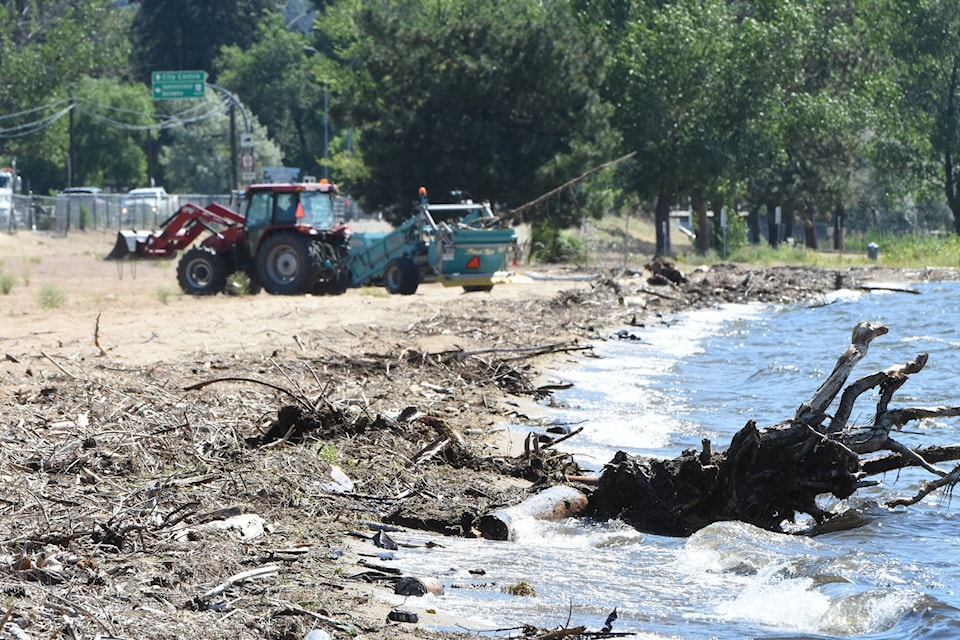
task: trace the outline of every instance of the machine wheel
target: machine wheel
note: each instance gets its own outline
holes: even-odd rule
[[[411,295],[416,292],[419,284],[419,270],[415,263],[409,257],[401,257],[390,260],[384,268],[383,275],[383,282],[386,289],[392,294]]]
[[[282,295],[295,295],[310,292],[317,277],[314,253],[311,249],[312,240],[295,232],[277,232],[263,241],[256,256],[257,276],[260,283],[268,293]]]
[[[184,253],[177,266],[177,275],[179,284],[184,292],[191,295],[214,295],[222,291],[225,287],[227,275],[226,261],[210,247],[199,246],[190,249]]]
[[[463,286],[464,292],[489,292],[493,290],[493,285],[471,285],[467,286]]]

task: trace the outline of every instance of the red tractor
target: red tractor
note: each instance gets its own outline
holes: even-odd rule
[[[178,251],[185,250],[178,264],[177,273],[179,284],[186,293],[194,295],[212,295],[224,290],[229,276],[237,272],[245,273],[249,278],[249,291],[257,292],[261,286],[270,293],[284,295],[311,293],[342,293],[350,284],[350,273],[346,266],[350,231],[337,221],[334,214],[334,198],[338,191],[336,186],[322,179],[318,182],[250,185],[246,191],[241,215],[218,203],[203,207],[186,204],[165,221],[158,232],[119,231],[116,244],[107,259],[171,259]],[[193,244],[206,232],[210,233],[197,244]]]

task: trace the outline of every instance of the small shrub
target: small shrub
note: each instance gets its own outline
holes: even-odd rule
[[[335,443],[327,442],[318,450],[317,455],[319,459],[324,460],[331,464],[335,464],[340,453]]]
[[[562,230],[552,225],[550,220],[537,220],[531,227],[531,244],[532,248],[531,257],[537,261],[551,263],[569,263],[582,264],[586,262],[587,253],[584,241],[577,233]]]
[[[4,274],[0,273],[0,292],[4,295],[10,294],[13,288],[14,284],[14,277],[8,274]]]
[[[39,302],[42,307],[46,309],[55,309],[61,307],[66,301],[66,296],[62,289],[54,285],[43,285],[39,292]]]
[[[237,271],[228,276],[225,287],[225,293],[229,295],[241,297],[251,293],[251,282],[248,274],[241,271]]]
[[[165,305],[169,304],[170,297],[173,293],[170,288],[166,287],[159,287],[156,292],[157,299],[160,303]]]
[[[79,226],[80,230],[85,230],[91,227],[92,220],[92,216],[89,208],[85,205],[81,205],[80,211],[79,222]]]

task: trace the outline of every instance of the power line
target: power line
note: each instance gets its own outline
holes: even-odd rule
[[[37,133],[51,126],[75,108],[85,115],[106,125],[130,131],[156,131],[198,122],[224,114],[228,110],[224,100],[217,100],[217,108],[209,108],[207,102],[193,105],[176,114],[162,114],[142,112],[75,98],[66,98],[19,112],[0,116],[0,120],[8,120],[13,118],[27,116],[51,109],[65,103],[69,103],[66,107],[53,114],[24,123],[0,129],[0,138],[19,138]],[[156,124],[148,124],[142,125],[125,122],[96,113],[92,108],[97,108],[153,120],[161,120]]]
[[[69,105],[58,112],[40,120],[7,128],[0,129],[0,137],[5,138],[15,138],[24,137],[40,131],[47,128],[66,115],[74,108],[74,105]]]
[[[203,102],[191,106],[176,114],[169,114],[151,113],[118,107],[111,105],[99,103],[89,100],[82,100],[83,103],[88,106],[96,107],[103,110],[157,119],[159,120],[168,119],[173,119],[178,117],[182,117],[186,114],[195,111],[199,111],[205,108],[206,104]]]
[[[80,112],[95,120],[99,121],[110,126],[130,131],[155,131],[168,129],[173,127],[202,121],[225,113],[222,103],[219,109],[211,110],[195,116],[187,118],[178,118],[175,120],[169,120],[156,124],[139,125],[122,122],[102,115],[80,106]]]
[[[32,108],[27,110],[5,115],[0,115],[0,121],[34,113],[44,110],[52,108],[64,103],[70,102],[70,98],[65,98],[47,104]]]

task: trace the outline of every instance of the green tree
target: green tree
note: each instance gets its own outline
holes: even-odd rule
[[[225,46],[236,45],[246,48],[252,44],[259,27],[275,7],[271,0],[141,0],[132,28],[132,39],[135,45],[134,56],[136,78],[149,83],[151,71],[160,70],[203,70],[211,74],[210,81],[217,81],[214,62]]]
[[[616,40],[606,87],[607,99],[617,105],[614,121],[622,133],[626,149],[637,151],[636,159],[622,172],[631,189],[645,199],[654,199],[658,254],[670,254],[669,213],[672,204],[682,198],[692,198],[699,213],[699,250],[707,250],[706,199],[719,197],[721,179],[727,170],[750,110],[743,91],[736,53],[738,23],[723,0],[680,0],[658,8],[638,4],[629,9],[617,2],[608,3],[608,13],[617,17],[605,23],[612,32],[605,37]]]
[[[894,66],[898,70],[902,98],[898,104],[896,128],[885,150],[912,169],[914,178],[926,184],[936,185],[944,195],[948,206],[952,212],[955,232],[960,234],[960,173],[956,165],[960,149],[960,4],[949,0],[891,0],[885,6],[887,15],[894,27],[890,31],[893,54],[900,63]]]
[[[149,90],[141,84],[121,84],[114,80],[84,77],[78,80],[75,89],[75,162],[74,183],[94,185],[112,184],[121,189],[144,185],[147,172],[146,143],[148,136],[155,138],[153,111],[154,106]]]
[[[748,179],[753,209],[765,204],[769,210],[781,205],[788,222],[797,218],[803,225],[806,245],[816,247],[815,223],[841,209],[851,196],[851,181],[866,152],[864,145],[874,121],[874,94],[870,79],[880,72],[867,34],[870,23],[863,4],[853,0],[838,3],[824,0],[805,3],[775,3],[756,18],[757,50],[767,52],[763,59],[769,67],[756,94],[759,106],[749,123],[740,169]]]
[[[18,155],[19,166],[33,190],[40,193],[66,185],[68,140],[67,123],[71,95],[83,77],[123,79],[126,75],[130,47],[127,34],[133,10],[117,8],[112,0],[88,0],[82,3],[71,0],[0,2],[0,79],[0,114],[6,116],[0,122],[0,159]]]
[[[255,42],[247,49],[236,46],[225,47],[218,65],[221,70],[219,83],[237,94],[264,125],[272,138],[283,152],[283,161],[286,166],[295,166],[312,175],[323,176],[324,134],[325,96],[329,99],[330,87],[317,80],[325,77],[327,69],[337,66],[309,44],[309,40],[300,32],[287,30],[280,15],[276,14],[262,21]]]
[[[397,218],[405,216],[418,187],[425,184],[435,196],[457,190],[517,206],[612,156],[606,109],[598,97],[602,71],[599,44],[578,29],[563,1],[545,4],[529,0],[506,3],[403,0],[366,5],[355,16],[359,41],[352,62],[360,75],[349,93],[340,99],[349,102],[348,119],[362,134],[362,157],[370,176],[361,185],[367,208],[387,207]]]

